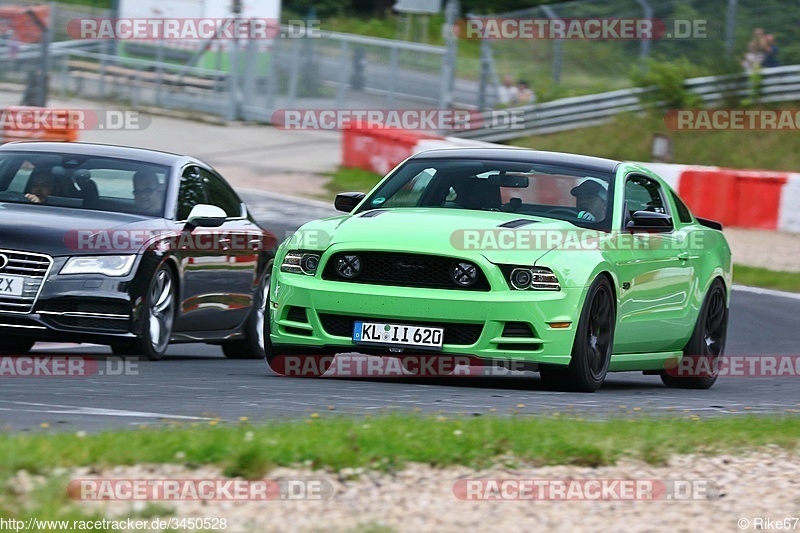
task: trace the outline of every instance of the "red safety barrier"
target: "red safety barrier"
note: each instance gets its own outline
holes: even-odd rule
[[[360,127],[353,125],[346,125],[343,129],[343,150],[342,165],[347,168],[359,168],[383,175],[387,173],[398,164],[414,153],[415,147],[420,140],[427,139],[443,139],[440,137],[415,131],[395,129],[386,129],[379,126],[372,126]]]
[[[779,209],[782,188],[787,180],[787,173],[760,171],[750,171],[731,169],[697,170],[686,170],[681,174],[679,184],[679,193],[696,215],[718,221],[728,226],[775,230],[778,226]]]
[[[727,225],[734,225],[736,221],[736,214],[733,206],[738,206],[738,192],[734,172],[722,169],[717,170],[691,170],[685,171],[680,175],[679,194],[697,216],[712,219]]]
[[[74,122],[74,117],[70,110],[64,109],[53,109],[30,107],[15,106],[0,109],[1,118],[0,123],[0,143],[15,141],[53,141],[68,142],[77,141],[79,136],[79,124]]]
[[[739,192],[739,202],[736,208],[738,215],[737,225],[749,228],[773,230],[778,229],[779,212],[782,190],[788,179],[787,173],[761,172],[740,172],[736,175]]]

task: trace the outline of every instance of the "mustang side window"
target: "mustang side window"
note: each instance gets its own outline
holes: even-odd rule
[[[673,192],[672,194],[672,198],[675,204],[676,208],[680,222],[685,223],[691,223],[693,219],[690,211],[683,201]]]
[[[624,228],[632,218],[633,213],[637,211],[649,211],[658,213],[669,214],[667,209],[664,195],[659,184],[655,181],[649,178],[642,176],[634,175],[628,177],[625,184],[625,203],[626,209],[623,224]]]

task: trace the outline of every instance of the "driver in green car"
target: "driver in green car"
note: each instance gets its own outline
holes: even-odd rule
[[[593,179],[587,179],[571,190],[571,195],[576,198],[576,206],[579,211],[577,215],[577,218],[588,221],[599,221],[604,219],[606,214],[607,206],[608,193],[606,184]]]

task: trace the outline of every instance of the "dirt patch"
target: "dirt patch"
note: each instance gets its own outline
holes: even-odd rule
[[[800,457],[773,446],[743,455],[673,456],[665,467],[630,461],[599,468],[567,466],[535,467],[498,467],[478,471],[463,467],[441,469],[415,463],[393,474],[348,469],[335,473],[280,467],[264,477],[276,481],[320,479],[334,490],[330,499],[306,500],[160,502],[181,518],[226,518],[227,532],[262,531],[313,531],[317,530],[356,531],[369,527],[398,531],[426,532],[483,530],[489,527],[496,531],[712,531],[757,530],[756,517],[782,518],[796,516],[799,502]],[[572,480],[648,480],[673,489],[657,500],[636,498],[632,500],[586,498],[579,500],[465,501],[454,488],[474,479],[507,481],[544,480],[562,482]],[[68,479],[216,479],[222,477],[218,468],[190,469],[181,465],[141,465],[116,467],[99,471],[87,467],[60,472]],[[141,512],[145,502],[118,501],[114,502],[79,502],[87,511],[98,510],[108,517],[117,519]],[[24,492],[35,487],[28,475],[20,472],[10,483]]]

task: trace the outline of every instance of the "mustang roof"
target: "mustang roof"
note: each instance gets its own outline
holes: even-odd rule
[[[0,151],[19,151],[87,155],[103,157],[119,158],[170,166],[188,159],[194,160],[196,159],[176,154],[148,149],[89,143],[71,142],[12,142],[0,146]]]
[[[412,156],[413,160],[424,159],[436,160],[459,159],[475,159],[513,161],[536,164],[561,165],[580,168],[593,171],[613,173],[621,162],[613,160],[589,156],[565,153],[509,148],[459,148],[457,149],[444,149],[424,151]]]

